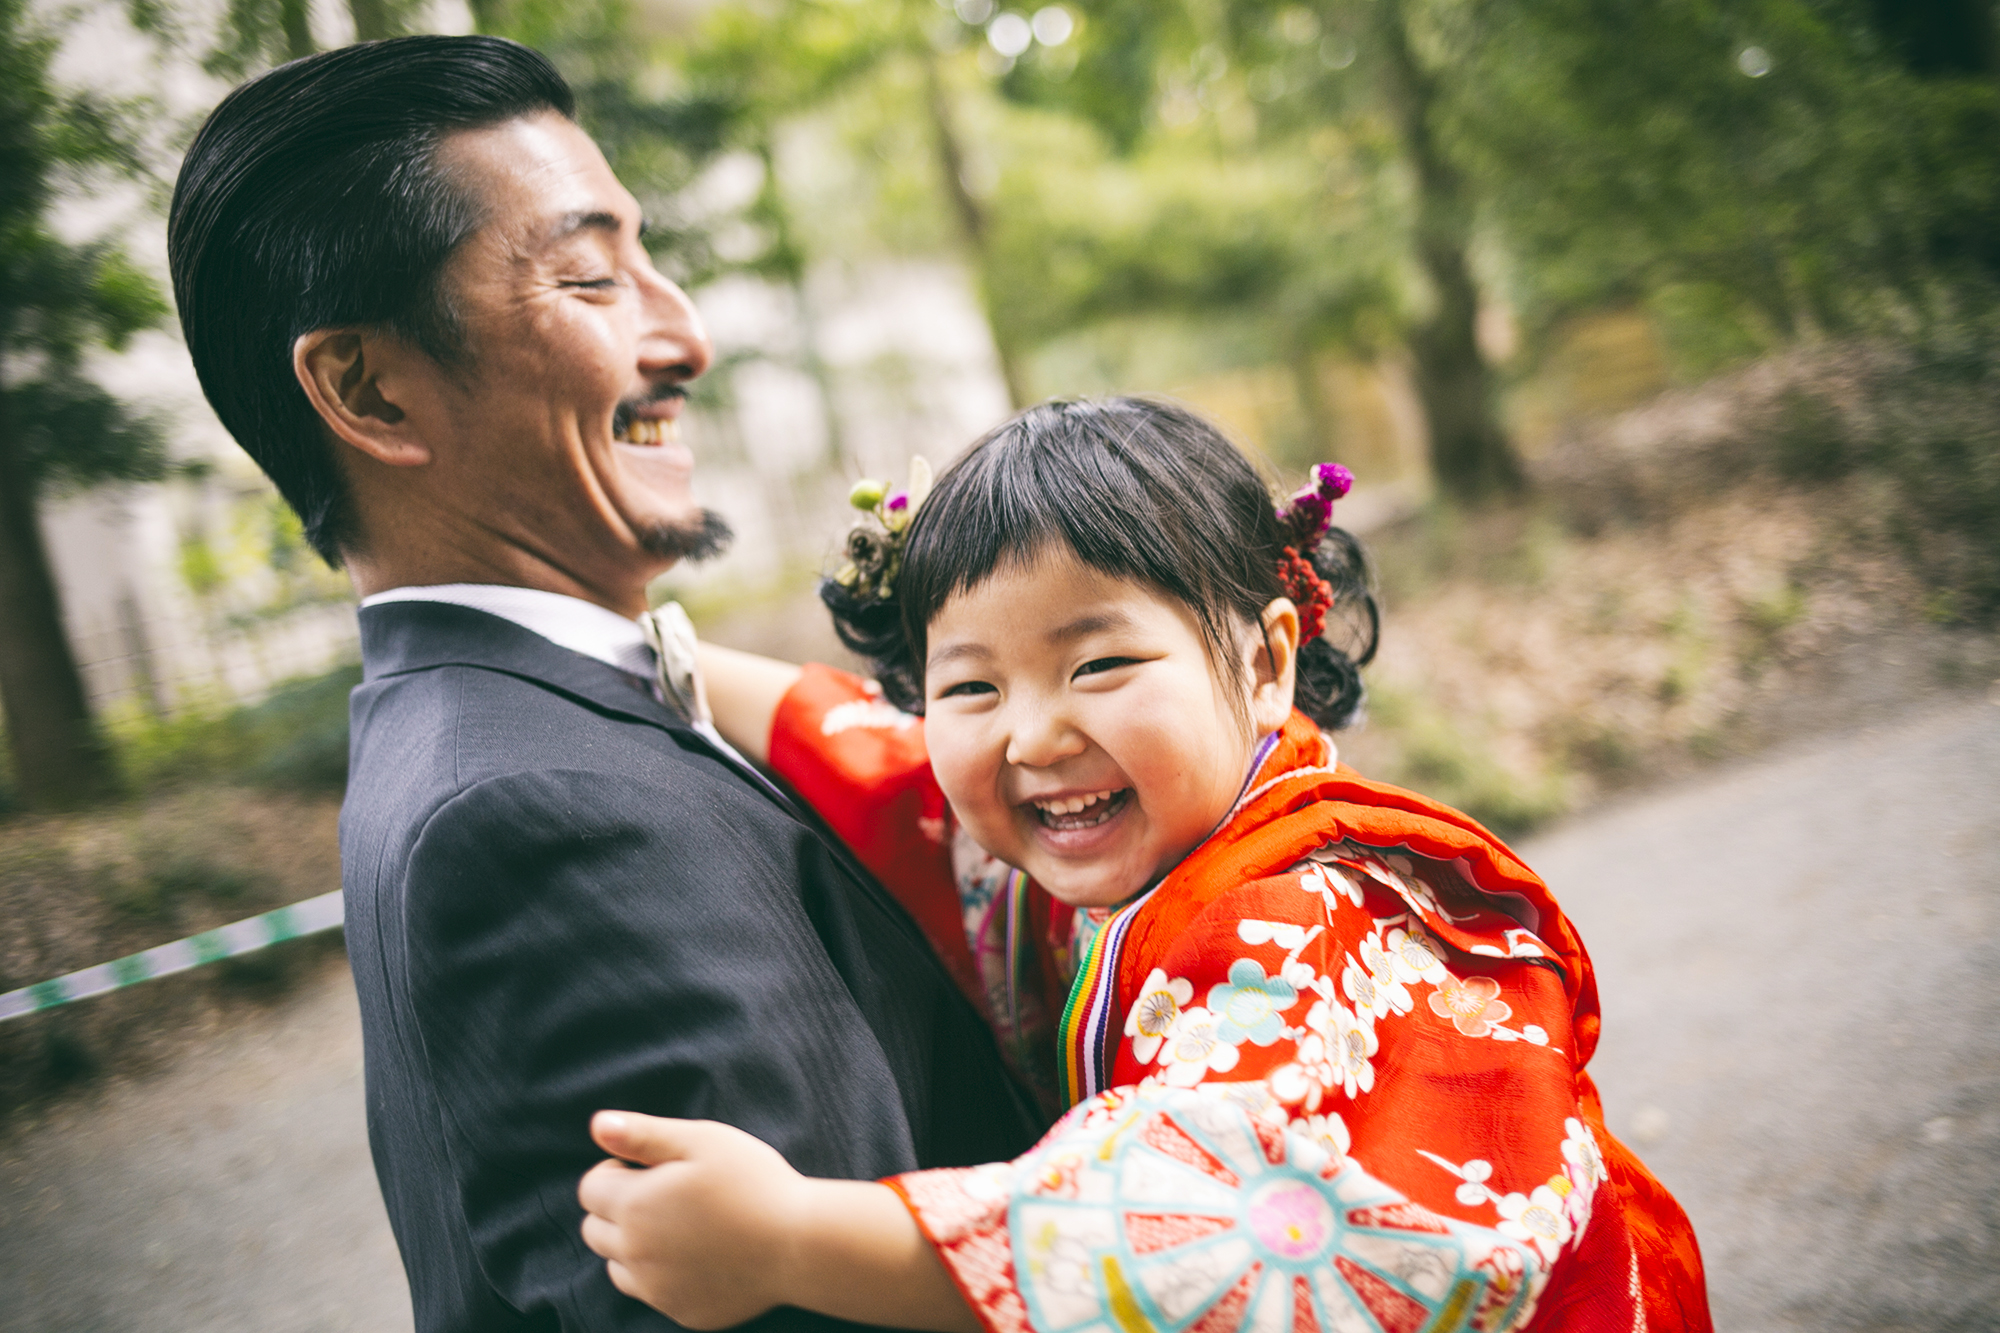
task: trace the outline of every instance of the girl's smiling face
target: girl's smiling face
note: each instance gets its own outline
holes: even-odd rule
[[[1265,611],[1262,635],[1245,625],[1227,668],[1240,673],[1241,688],[1233,693],[1219,680],[1193,611],[1144,585],[1102,574],[1057,544],[1024,561],[1005,563],[981,583],[950,598],[929,623],[925,669],[926,739],[934,772],[957,815],[977,842],[1070,905],[1101,906],[1118,903],[1154,882],[1201,842],[1226,814],[1240,789],[1255,742],[1290,714],[1297,618],[1291,603],[1280,598]]]

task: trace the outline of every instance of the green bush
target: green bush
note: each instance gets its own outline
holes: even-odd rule
[[[306,791],[339,791],[345,786],[348,758],[348,695],[361,679],[361,668],[351,664],[320,675],[283,682],[258,704],[219,711],[192,709],[170,719],[137,723],[118,738],[120,755],[128,780],[137,787],[149,788],[194,781],[226,781]]]
[[[1844,408],[1826,393],[1796,387],[1779,397],[1759,439],[1750,442],[1789,480],[1812,485],[1856,474],[1872,479],[1876,521],[1930,589],[1923,612],[1932,621],[1990,626],[2000,622],[2000,332],[1961,333],[1955,346],[1933,342],[1909,348],[1882,365],[1856,376]]]
[[[1461,720],[1449,718],[1434,703],[1413,694],[1377,683],[1370,686],[1367,725],[1392,739],[1395,754],[1380,777],[1464,812],[1503,838],[1521,837],[1566,812],[1570,806],[1562,775],[1549,773],[1526,777],[1507,771]]]

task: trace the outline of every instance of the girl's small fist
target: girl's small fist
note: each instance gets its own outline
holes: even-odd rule
[[[625,1161],[606,1160],[584,1175],[578,1194],[586,1213],[582,1235],[591,1249],[606,1259],[614,1286],[689,1328],[707,1330],[738,1324],[786,1301],[785,1289],[794,1233],[809,1185],[775,1150],[747,1133],[717,1122],[662,1119],[628,1112],[603,1112],[593,1120],[592,1133],[599,1145]]]

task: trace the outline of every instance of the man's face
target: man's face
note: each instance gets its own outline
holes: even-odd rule
[[[485,208],[485,225],[453,255],[443,276],[464,332],[466,358],[455,374],[445,374],[426,429],[442,487],[458,517],[530,552],[588,586],[616,587],[658,572],[679,557],[712,553],[716,521],[691,496],[692,455],[677,437],[685,384],[706,370],[713,351],[688,297],[655,270],[640,238],[639,208],[588,136],[561,115],[546,113],[454,135],[440,149],[441,163]]]

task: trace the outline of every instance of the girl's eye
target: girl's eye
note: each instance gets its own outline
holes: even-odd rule
[[[1079,668],[1076,674],[1081,676],[1098,674],[1136,663],[1137,659],[1122,657],[1106,657],[1089,661]]]
[[[974,680],[956,683],[946,688],[940,692],[939,698],[962,697],[994,693],[998,691],[988,682]]]

